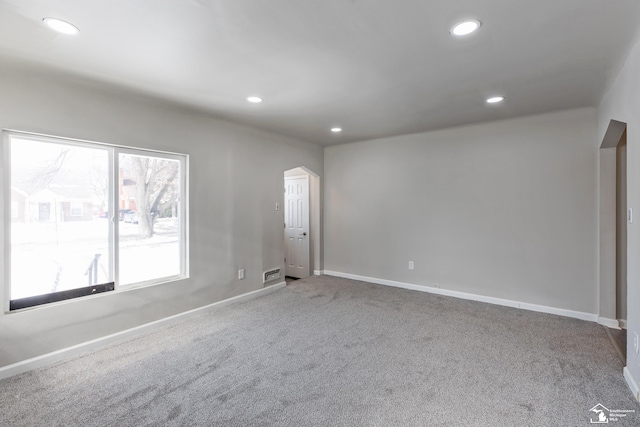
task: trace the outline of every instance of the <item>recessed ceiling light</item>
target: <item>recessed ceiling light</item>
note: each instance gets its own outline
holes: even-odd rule
[[[337,133],[342,132],[342,128],[338,127],[333,127],[332,129],[331,127],[331,132]]]
[[[490,104],[498,103],[503,101],[504,99],[504,97],[500,96],[495,96],[497,97],[492,97],[487,99],[486,102]]]
[[[57,32],[64,34],[71,35],[75,35],[79,33],[79,29],[73,25],[65,21],[55,18],[43,18],[43,22],[50,28]]]
[[[478,30],[481,26],[481,22],[477,20],[470,20],[462,22],[456,24],[451,28],[450,33],[455,36],[464,36],[472,33]]]
[[[264,100],[262,98],[255,96],[249,96],[248,98],[247,96],[247,101],[253,103],[260,103]]]

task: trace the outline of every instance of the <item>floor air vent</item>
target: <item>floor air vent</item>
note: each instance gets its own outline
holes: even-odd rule
[[[269,271],[264,272],[263,277],[263,283],[264,283],[277,279],[281,278],[281,271],[278,267],[278,269],[274,269]]]

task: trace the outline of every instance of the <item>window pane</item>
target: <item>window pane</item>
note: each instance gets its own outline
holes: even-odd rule
[[[83,216],[83,205],[85,205],[81,202],[71,202],[70,205],[70,215],[73,216],[77,217],[79,216]]]
[[[119,193],[120,224],[119,229],[119,284],[123,285],[180,275],[182,271],[181,262],[181,223],[179,219],[181,166],[179,161],[162,157],[120,154]]]
[[[98,218],[98,212],[106,211],[108,204],[109,163],[108,150],[13,137],[10,141],[11,161],[11,300],[110,282],[109,237],[109,224],[107,218]]]

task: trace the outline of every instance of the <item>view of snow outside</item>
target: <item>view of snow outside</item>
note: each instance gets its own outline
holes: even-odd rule
[[[89,270],[96,254],[100,255],[98,266],[98,284],[113,281],[108,276],[109,262],[108,239],[108,218],[98,218],[91,221],[68,222],[56,224],[46,223],[12,224],[11,267],[11,299],[15,299],[82,287],[89,285]],[[138,239],[138,225],[120,221],[120,285],[142,282],[148,280],[176,275],[180,274],[180,250],[177,218],[162,218],[157,220],[153,237],[145,239]]]
[[[131,207],[146,206],[146,218],[138,210],[135,216],[127,218],[115,215],[119,228],[117,239],[119,258],[119,286],[179,275],[181,271],[180,223],[177,216],[179,161],[151,156],[139,156],[120,154],[120,175],[117,189],[109,188],[109,148],[58,143],[19,137],[11,137],[11,283],[10,296],[11,300],[115,281],[110,268],[108,197],[115,191],[119,192],[120,203]]]

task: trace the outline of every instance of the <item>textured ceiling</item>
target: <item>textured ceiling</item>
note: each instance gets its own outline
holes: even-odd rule
[[[640,1],[632,0],[259,0],[0,0],[0,65],[3,57],[55,68],[203,109],[220,117],[308,141],[324,144],[342,143],[568,108],[596,105],[611,74],[618,67],[640,24]],[[448,34],[452,24],[470,16],[484,24],[476,35],[456,40]],[[76,36],[59,35],[42,25],[42,17],[55,16],[75,24],[82,31]],[[504,104],[489,106],[483,100],[495,94],[506,96]],[[245,102],[248,95],[262,96],[265,102],[256,105]],[[331,134],[331,126],[342,126],[343,134]]]

